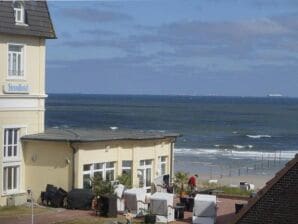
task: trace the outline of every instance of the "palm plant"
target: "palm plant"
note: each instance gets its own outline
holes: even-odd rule
[[[180,171],[175,173],[174,182],[175,192],[179,192],[180,196],[184,191],[186,183],[187,185],[188,179],[188,174],[184,172],[183,172]]]

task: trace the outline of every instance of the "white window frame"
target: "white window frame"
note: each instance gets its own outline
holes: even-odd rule
[[[90,164],[84,164],[83,167],[83,176],[87,174],[88,176],[89,174],[91,179],[92,178],[94,177],[94,173],[98,172],[102,172],[102,177],[105,182],[107,174],[106,176],[107,171],[113,171],[114,173],[114,175],[113,180],[109,180],[112,181],[116,180],[115,179],[115,171],[116,163],[115,161],[111,161],[109,162],[102,162]],[[102,164],[102,168],[100,169],[95,169],[95,165],[97,164]],[[90,170],[84,171],[84,165],[90,165]],[[109,168],[107,167],[107,163],[113,163],[113,167]]]
[[[167,174],[167,156],[159,156],[158,159],[158,176],[162,176]],[[166,166],[165,167],[165,173],[162,173],[162,165]]]
[[[14,162],[12,163],[7,163],[3,165],[2,169],[3,175],[2,179],[3,183],[2,190],[3,194],[6,195],[15,194],[20,192],[20,178],[21,166],[20,162]],[[16,181],[16,188],[13,188],[8,190],[8,177],[6,172],[5,174],[5,169],[13,169],[11,168],[15,168],[17,169],[16,172],[17,176]],[[14,184],[14,172],[12,172],[11,183],[12,187]],[[6,181],[3,180],[6,179]]]
[[[7,79],[10,80],[25,80],[25,44],[17,43],[8,43],[7,46]],[[12,58],[13,54],[15,54],[17,55],[16,60],[18,60],[18,59],[19,54],[21,59],[20,62],[20,75],[12,74],[11,76],[11,73],[13,65]],[[21,52],[17,52],[11,51],[9,49],[10,46],[18,46],[22,47],[22,51]],[[16,64],[18,64],[17,61]],[[9,62],[11,61],[11,63]],[[17,69],[16,71],[18,71]],[[10,59],[11,57],[11,60]]]
[[[147,191],[151,189],[151,185],[153,181],[153,160],[151,159],[148,159],[144,160],[140,160],[139,162],[139,166],[138,170],[142,172],[143,174],[143,176],[138,178],[143,178],[143,188],[147,190]],[[151,169],[150,175],[151,173],[150,180],[151,183],[148,187],[147,184],[147,172],[146,174],[147,169]],[[150,164],[146,164],[146,162],[150,162]]]
[[[133,161],[131,160],[122,160],[122,175],[124,170],[125,172],[126,170],[131,172],[132,168],[133,163],[132,165]],[[125,161],[127,161],[131,162],[131,166],[123,166],[123,162]]]
[[[17,4],[21,7],[17,7],[17,5],[15,5],[14,6],[14,12],[15,22],[17,25],[20,24],[25,24],[25,9],[23,3],[21,1],[17,1],[17,3],[15,0],[14,4]],[[18,19],[18,12],[20,16],[20,19]]]
[[[3,139],[3,143],[2,147],[3,151],[1,155],[2,157],[2,167],[1,167],[3,175],[2,178],[2,195],[8,195],[13,194],[20,193],[21,189],[20,190],[21,180],[21,172],[22,174],[21,165],[21,155],[22,153],[20,141],[21,133],[22,128],[26,128],[26,126],[10,125],[12,126],[5,126],[2,128],[3,132],[2,139]],[[9,146],[7,138],[6,141],[7,145],[5,145],[4,140],[5,137],[8,138],[5,134],[7,129],[17,129],[18,136],[17,137],[17,144],[13,144],[17,146],[17,155],[8,157],[9,156],[4,156],[4,151],[6,151],[5,155],[9,155],[7,153],[7,149],[4,149]],[[6,168],[10,168],[12,167],[16,167],[17,171],[16,188],[11,189],[9,190],[7,189],[8,185],[8,178],[5,182],[3,178],[7,178],[4,171]],[[6,186],[4,186],[4,183],[6,183]],[[11,180],[13,181],[13,176]],[[13,149],[12,152],[13,154]]]
[[[20,162],[21,160],[21,155],[20,157],[21,152],[20,147],[20,133],[21,129],[17,127],[8,128],[10,127],[3,129],[3,153],[2,155],[4,164],[6,162]],[[9,135],[6,135],[6,134],[8,130],[13,130],[12,135],[12,142],[10,145],[8,142]],[[12,156],[8,156],[8,148],[12,146]],[[14,151],[13,147],[16,146],[16,156],[13,156],[14,153],[13,152]],[[16,142],[14,142],[15,132],[16,130],[17,137]]]

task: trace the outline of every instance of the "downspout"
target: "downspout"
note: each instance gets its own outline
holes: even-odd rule
[[[74,145],[72,145],[76,142],[70,141],[68,142],[72,150],[72,189],[76,188],[74,187],[75,185],[75,155],[77,151],[77,147],[76,149]]]
[[[173,181],[173,173],[174,167],[173,169],[174,161],[174,144],[175,140],[173,140],[172,142],[171,140],[171,144],[170,155],[171,156],[170,163],[170,179],[172,183]]]

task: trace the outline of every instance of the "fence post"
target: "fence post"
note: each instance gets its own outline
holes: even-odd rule
[[[262,162],[261,167],[263,171],[263,159],[264,161],[263,156],[263,151],[262,154]]]
[[[276,164],[276,152],[275,150],[274,161],[274,167]]]
[[[229,176],[231,176],[231,165],[229,165]]]

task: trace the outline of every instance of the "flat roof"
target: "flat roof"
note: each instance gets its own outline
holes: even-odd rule
[[[50,129],[46,129],[45,132],[36,134],[26,135],[21,138],[22,140],[39,141],[61,141],[84,142],[95,142],[99,141],[122,140],[147,140],[153,139],[176,138],[182,135],[176,133],[171,133],[163,131],[154,131],[132,130],[123,130],[119,129],[115,130],[107,129],[68,129],[52,128]]]

